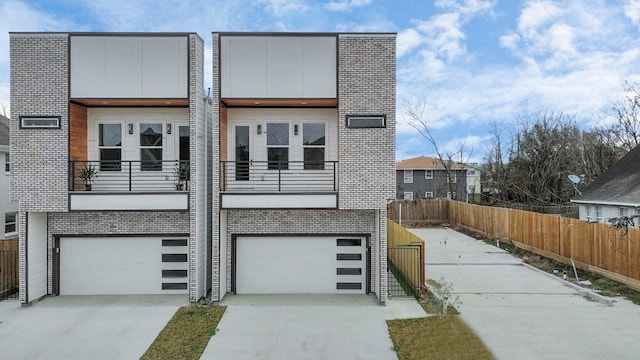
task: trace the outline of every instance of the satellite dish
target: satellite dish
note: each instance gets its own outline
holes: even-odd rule
[[[572,174],[567,176],[572,183],[577,184],[581,182],[581,178],[579,176]]]
[[[582,193],[578,190],[577,185],[578,184],[580,183],[582,179],[578,176],[574,174],[569,174],[571,175],[568,175],[569,180],[573,183],[573,186],[575,191],[575,195],[578,196],[582,196]]]

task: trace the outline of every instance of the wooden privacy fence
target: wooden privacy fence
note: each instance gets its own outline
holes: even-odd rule
[[[412,289],[418,297],[424,293],[425,274],[425,245],[423,240],[417,236],[391,220],[387,219],[387,239],[388,243],[387,256],[389,260]]]
[[[604,223],[588,223],[581,220],[512,209],[482,206],[447,200],[420,200],[424,204],[415,205],[425,214],[435,213],[435,220],[441,221],[447,208],[447,222],[461,226],[489,238],[510,242],[519,247],[569,265],[572,258],[578,268],[599,273],[607,277],[640,291],[640,229],[632,228],[617,230]],[[411,202],[405,201],[404,208],[409,207]],[[424,211],[421,209],[430,207],[433,209]],[[398,205],[391,203],[390,208]],[[440,203],[447,202],[447,207]],[[407,212],[412,214],[412,209]]]
[[[0,242],[0,300],[15,297],[17,293],[19,281],[18,270],[18,247],[17,240],[4,240]]]

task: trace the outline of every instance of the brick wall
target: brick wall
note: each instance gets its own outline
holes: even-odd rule
[[[67,187],[68,147],[68,92],[69,83],[68,34],[10,34],[11,101],[11,133],[12,173],[12,191],[22,211],[66,211],[68,207]],[[60,116],[60,129],[19,129],[19,116]]]
[[[339,209],[386,209],[386,200],[395,198],[395,82],[395,53],[396,43],[394,34],[340,34],[338,38],[338,100],[340,188],[339,195]],[[346,115],[386,115],[386,128],[371,128],[361,129],[345,128]]]

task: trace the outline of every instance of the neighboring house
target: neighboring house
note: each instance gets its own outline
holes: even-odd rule
[[[0,115],[0,218],[3,222],[0,231],[0,240],[11,239],[16,239],[18,235],[17,226],[17,214],[18,206],[17,202],[12,201],[10,194],[10,177],[11,169],[10,142],[9,119]]]
[[[454,198],[460,201],[468,201],[468,190],[467,185],[469,182],[469,167],[463,164],[457,163],[452,164],[451,169],[451,178],[448,176],[444,166],[440,160],[432,157],[421,156],[397,162],[396,165],[396,199],[413,200],[433,198]],[[472,180],[479,176],[479,170],[472,168],[475,172],[472,178]],[[455,194],[451,193],[453,188]],[[450,180],[454,183],[450,185]]]
[[[481,167],[476,163],[470,163],[466,164],[467,168],[466,175],[467,173],[467,192],[468,202],[471,202],[475,200],[479,200],[481,195]]]
[[[591,222],[603,222],[609,218],[636,215],[640,214],[640,145],[629,152],[583,189],[580,196],[574,198],[570,201],[579,205],[579,219]],[[638,219],[634,222],[638,225]]]
[[[203,93],[203,40],[194,33],[11,33],[11,113],[13,190],[19,203],[21,302],[30,302],[48,294],[184,294],[193,303],[206,296],[216,302],[229,293],[372,293],[386,301],[386,204],[393,196],[393,173],[395,153],[395,34],[275,33],[213,33],[213,77],[212,100]],[[90,174],[97,171],[94,181],[85,184],[81,176]]]

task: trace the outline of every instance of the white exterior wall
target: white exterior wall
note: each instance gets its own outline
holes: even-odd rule
[[[17,212],[18,208],[17,202],[11,201],[10,192],[10,173],[5,171],[5,155],[9,153],[9,146],[0,145],[0,240],[13,238],[17,238],[18,232],[17,219],[18,217],[16,213],[16,232],[5,233],[5,213],[10,212]]]
[[[221,98],[336,98],[336,36],[291,36],[222,36],[221,41]]]
[[[71,41],[71,98],[187,98],[188,54],[187,37],[101,36],[72,36]]]
[[[99,128],[99,123],[117,123],[122,124],[122,160],[140,160],[140,150],[139,141],[140,124],[145,123],[159,123],[163,124],[163,159],[168,160],[178,159],[178,126],[189,126],[189,109],[183,108],[87,108],[87,115],[88,120],[87,129],[87,138],[88,156],[89,160],[99,160],[98,142]],[[128,134],[128,124],[133,124],[133,134]],[[172,134],[167,134],[167,124],[172,124]]]
[[[48,268],[47,237],[47,213],[32,213],[27,213],[27,237],[26,241],[27,263],[27,302],[36,300],[47,294]]]
[[[607,218],[611,218],[620,217],[620,208],[626,209],[627,214],[625,215],[628,216],[635,215],[639,213],[636,207],[630,206],[599,205],[593,204],[589,205],[585,204],[579,204],[579,219],[590,222],[605,222]],[[598,205],[602,210],[602,214],[599,220],[597,214],[597,209]],[[587,216],[588,212],[587,208],[590,208],[590,216]]]

